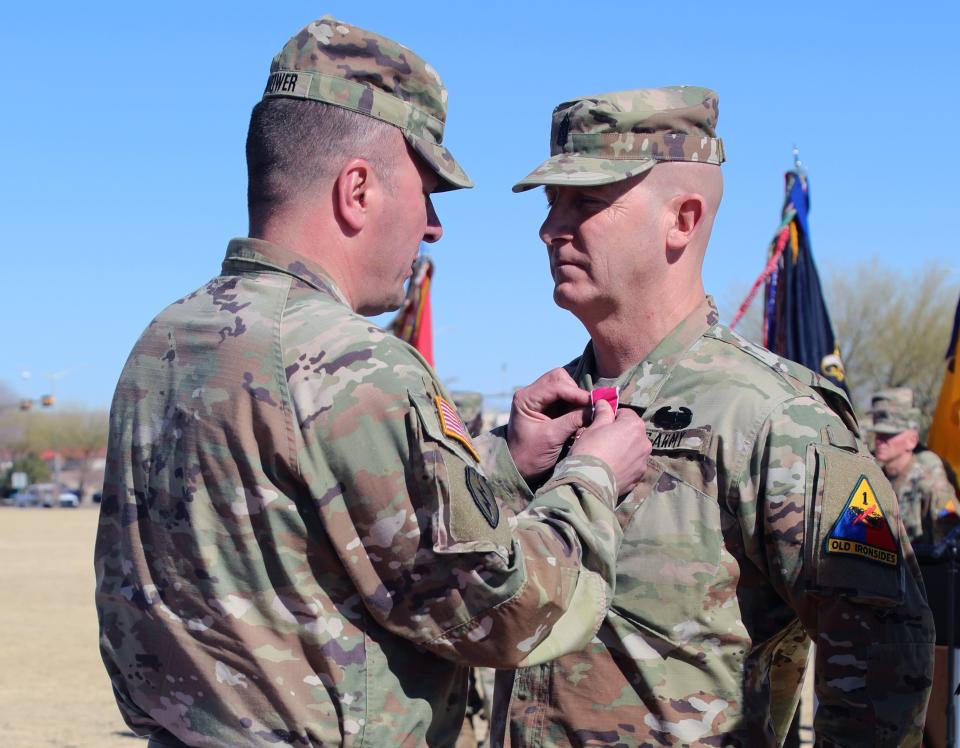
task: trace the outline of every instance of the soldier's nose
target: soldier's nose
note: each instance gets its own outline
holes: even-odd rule
[[[430,243],[436,242],[441,238],[443,231],[442,226],[436,212],[431,199],[428,196],[426,200],[427,210],[427,224],[424,233],[423,241]]]
[[[566,228],[556,207],[552,207],[546,219],[541,226],[539,233],[541,239],[546,245],[551,246],[556,242],[562,239],[570,237],[569,229]]]

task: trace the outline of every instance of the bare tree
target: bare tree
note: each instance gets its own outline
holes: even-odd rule
[[[944,359],[960,287],[951,277],[950,268],[937,264],[928,264],[906,274],[885,266],[877,258],[851,267],[832,267],[821,273],[828,308],[844,362],[852,401],[860,413],[868,409],[872,394],[883,387],[908,386],[914,390],[915,404],[928,416],[934,409],[944,370]],[[762,291],[738,327],[738,332],[758,343],[762,340]],[[730,293],[725,308],[733,309],[746,292]]]
[[[927,264],[904,276],[874,260],[849,268],[834,268],[827,276],[825,291],[832,320],[844,360],[853,402],[860,410],[868,407],[871,394],[882,387],[907,386],[914,390],[915,405],[928,415],[935,405],[944,371],[944,356],[948,345],[960,287],[951,280],[950,269],[938,264]]]
[[[108,431],[108,414],[102,410],[92,410],[77,406],[68,406],[51,411],[32,411],[22,412],[16,407],[0,412],[0,450],[8,452],[12,460],[26,459],[28,455],[40,455],[48,450],[67,455],[78,464],[79,488],[81,493],[90,477],[93,461],[106,446]]]
[[[0,413],[4,412],[5,410],[18,404],[19,399],[16,393],[4,382],[0,381]]]
[[[82,496],[90,471],[92,463],[100,451],[106,447],[108,435],[108,414],[101,410],[77,409],[65,410],[56,414],[54,427],[58,430],[57,441],[60,449],[71,451],[80,463],[79,491]]]
[[[14,391],[0,380],[0,450],[13,452],[12,444],[20,440],[22,428],[22,421],[18,417],[19,399]]]

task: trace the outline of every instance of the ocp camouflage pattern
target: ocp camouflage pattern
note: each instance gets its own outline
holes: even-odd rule
[[[871,409],[890,407],[908,409],[914,407],[914,397],[912,388],[906,387],[888,387],[880,390],[871,397]]]
[[[871,403],[869,431],[876,433],[896,434],[908,429],[919,429],[922,414],[914,405],[913,389],[906,387],[889,387],[880,390],[872,396]]]
[[[941,460],[935,453],[926,450],[913,455],[907,467],[898,475],[891,478],[891,483],[896,494],[907,535],[912,543],[937,543],[944,539],[945,527],[937,520],[947,511],[950,501],[956,503],[956,494],[948,479]]]
[[[745,748],[781,745],[796,708],[811,639],[815,643],[816,745],[853,747],[919,745],[931,680],[934,631],[917,564],[898,517],[895,495],[857,436],[857,424],[845,395],[810,371],[745,341],[720,323],[709,298],[634,368],[615,380],[597,379],[591,346],[566,368],[581,385],[621,386],[620,404],[642,413],[655,446],[645,481],[617,505],[616,514],[625,535],[617,561],[615,598],[600,632],[584,650],[543,665],[497,674],[494,746],[739,746]],[[896,543],[894,566],[860,556],[829,552],[826,540],[863,476],[872,484]],[[503,444],[483,443],[485,458],[504,477],[509,456]],[[511,486],[497,485],[518,509],[530,496],[523,482]]]
[[[512,188],[516,193],[539,185],[589,186],[614,182],[644,173],[660,161],[692,161],[720,165],[725,159],[723,144],[715,130],[719,112],[718,95],[709,89],[692,86],[672,86],[659,88],[627,90],[578,98],[558,105],[551,115],[550,158]]]
[[[442,145],[449,93],[435,69],[411,50],[388,38],[325,15],[310,23],[294,36],[273,59],[263,98],[284,97],[314,100],[342,107],[376,118],[400,128],[411,145],[446,181],[439,190],[472,186],[472,182],[448,150]]]
[[[485,485],[484,470],[464,445],[442,433],[436,397],[450,397],[415,350],[352,311],[324,269],[282,248],[255,239],[231,241],[221,275],[163,311],[146,329],[127,361],[114,397],[104,492],[94,561],[101,650],[123,717],[138,735],[162,730],[198,746],[392,746],[453,745],[463,717],[467,665],[511,667],[582,649],[598,630],[611,598],[621,529],[612,511],[616,498],[615,478],[603,462],[586,456],[561,461],[528,510],[516,517],[505,509],[492,522],[476,489]]]

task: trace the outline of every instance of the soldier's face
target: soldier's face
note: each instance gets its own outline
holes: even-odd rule
[[[875,456],[880,463],[884,465],[895,463],[911,453],[918,443],[918,435],[915,429],[908,429],[896,434],[875,433]]]
[[[663,203],[656,191],[647,189],[642,177],[594,187],[546,187],[549,213],[540,230],[540,236],[546,245],[554,287],[554,300],[560,307],[570,310],[583,321],[604,318],[620,307],[635,293],[640,279],[657,272],[664,231],[662,216]]]
[[[438,176],[404,144],[406,150],[398,156],[392,173],[383,183],[383,206],[378,216],[375,255],[372,259],[373,265],[367,275],[370,281],[366,290],[367,302],[360,311],[365,315],[398,309],[404,298],[403,284],[411,275],[413,263],[417,256],[421,242],[437,242],[442,234],[442,228],[429,195],[437,188]]]

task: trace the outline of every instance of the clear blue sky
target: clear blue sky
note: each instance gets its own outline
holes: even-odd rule
[[[759,272],[781,208],[783,175],[796,142],[811,178],[813,250],[821,266],[849,266],[874,256],[906,272],[928,260],[941,261],[960,280],[957,231],[960,106],[956,31],[960,17],[957,2],[877,3],[873,2],[612,4],[554,2],[426,3],[326,2],[6,3],[0,13],[0,55],[6,75],[0,120],[1,198],[5,245],[0,303],[0,380],[28,397],[46,390],[40,374],[69,371],[56,385],[61,400],[106,407],[129,348],[156,311],[216,275],[228,238],[246,233],[243,145],[249,112],[262,91],[271,58],[299,27],[327,12],[405,43],[433,64],[451,90],[446,142],[477,184],[476,189],[438,196],[436,203],[446,234],[430,251],[436,261],[434,308],[437,369],[453,388],[494,391],[526,382],[579,354],[586,337],[576,320],[553,306],[545,253],[536,233],[546,211],[542,192],[513,195],[509,186],[546,156],[550,110],[566,98],[604,91],[685,83],[712,87],[720,93],[720,131],[728,154],[725,196],[705,267],[706,283],[729,315],[735,298]],[[34,371],[33,381],[20,380],[21,369]]]

